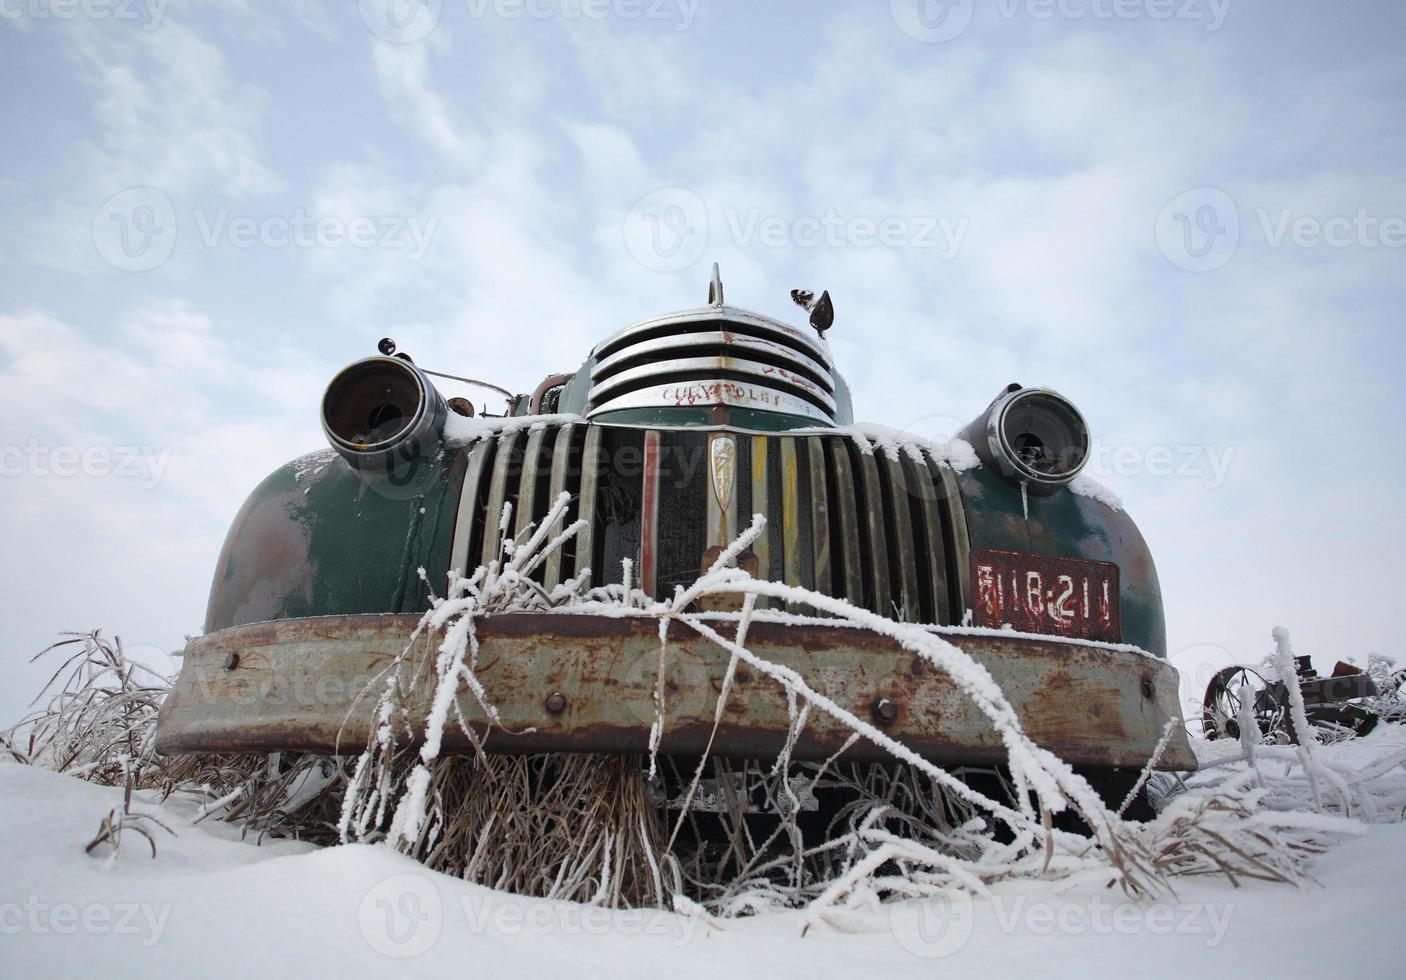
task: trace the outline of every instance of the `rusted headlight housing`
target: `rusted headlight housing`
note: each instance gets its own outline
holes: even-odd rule
[[[1089,430],[1083,416],[1068,399],[1049,389],[1025,388],[1013,384],[997,397],[984,413],[964,429],[961,436],[971,443],[984,463],[995,468],[1003,477],[1037,487],[1059,488],[1071,481],[1086,465],[1090,450]]]
[[[322,401],[322,425],[331,445],[356,468],[372,471],[393,470],[398,463],[412,461],[426,454],[440,440],[447,410],[443,397],[418,368],[402,358],[383,356],[356,361],[334,377]]]

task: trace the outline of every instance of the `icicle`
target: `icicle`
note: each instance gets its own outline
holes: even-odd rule
[[[1028,498],[1028,481],[1021,480],[1021,492],[1024,517],[1028,522],[1029,517]]]

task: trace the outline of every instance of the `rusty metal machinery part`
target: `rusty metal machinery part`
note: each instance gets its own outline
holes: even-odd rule
[[[350,754],[361,751],[387,666],[401,652],[419,617],[412,615],[359,615],[270,622],[227,629],[190,641],[178,683],[162,709],[157,746],[161,753],[298,750]],[[502,718],[486,739],[489,752],[525,753],[565,751],[623,753],[647,751],[660,658],[657,620],[646,617],[616,619],[562,613],[495,615],[478,620],[479,678]],[[1076,766],[1142,767],[1150,756],[1170,719],[1179,719],[1177,672],[1169,664],[1125,648],[1042,638],[954,632],[945,636],[991,670],[1034,740]],[[938,763],[998,763],[1006,749],[989,721],[946,675],[895,642],[864,629],[757,622],[749,630],[749,646],[760,658],[795,669],[825,695],[918,753]],[[699,755],[708,742],[728,657],[720,649],[682,624],[673,627],[665,653],[665,725],[661,752]],[[712,749],[718,757],[771,758],[786,741],[789,719],[785,694],[777,683],[743,664]],[[800,760],[821,760],[841,747],[851,733],[843,724],[814,711],[793,755]],[[1174,770],[1196,767],[1188,742],[1178,726],[1158,765]],[[486,729],[483,709],[463,691],[458,708],[480,734]],[[888,759],[887,751],[861,739],[846,756],[854,761]],[[444,733],[447,751],[467,751],[469,741],[452,724]],[[423,718],[432,693],[427,683],[412,691],[413,709]],[[437,639],[421,638],[429,657]]]

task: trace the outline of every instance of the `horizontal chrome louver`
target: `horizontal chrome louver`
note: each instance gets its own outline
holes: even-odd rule
[[[716,306],[649,320],[625,329],[595,349],[588,403],[588,416],[624,409],[725,406],[787,413],[831,425],[836,419],[835,383],[827,352],[816,338],[772,319],[730,307]]]
[[[697,429],[643,429],[573,423],[538,426],[481,440],[469,448],[451,566],[466,573],[501,554],[505,535],[521,542],[529,524],[538,524],[562,492],[572,496],[563,527],[584,516],[586,529],[538,569],[533,577],[549,589],[590,569],[589,585],[621,583],[625,559],[632,565],[632,583],[661,598],[696,579],[708,562],[714,535],[733,539],[757,512],[766,515],[768,528],[746,557],[759,577],[816,590],[896,620],[952,625],[960,621],[965,609],[969,556],[961,498],[953,472],[926,455],[906,452],[894,457],[842,435],[729,434]],[[735,484],[725,516],[714,503],[710,445],[720,436],[729,442]],[[501,523],[504,505],[513,507],[508,524]]]

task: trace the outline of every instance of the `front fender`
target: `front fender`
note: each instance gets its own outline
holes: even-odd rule
[[[413,466],[396,482],[359,472],[333,451],[324,450],[287,463],[261,482],[239,511],[227,536],[215,572],[205,622],[206,633],[257,622],[329,615],[420,612],[428,608],[429,588],[418,572],[422,567],[430,584],[444,583],[464,472],[464,453],[440,453]]]

